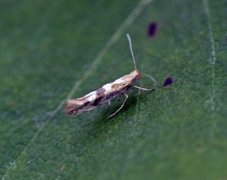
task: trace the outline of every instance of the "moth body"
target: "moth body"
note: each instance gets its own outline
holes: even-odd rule
[[[100,88],[96,90],[91,92],[86,95],[76,99],[71,99],[66,102],[64,110],[66,114],[71,115],[77,115],[83,112],[89,111],[96,108],[101,105],[107,103],[109,104],[110,101],[115,98],[120,96],[124,94],[125,98],[122,104],[119,109],[115,111],[116,112],[109,116],[109,118],[113,116],[120,111],[123,107],[128,97],[126,93],[129,88],[132,87],[142,90],[151,90],[145,88],[139,87],[134,85],[135,82],[140,79],[140,74],[138,70],[137,71],[136,63],[134,55],[132,48],[132,43],[129,34],[127,34],[128,41],[135,70],[134,70],[130,73],[121,77],[110,83],[106,84]]]
[[[69,115],[77,115],[83,112],[89,111],[96,108],[97,107],[108,102],[124,93],[140,78],[140,74],[138,70],[134,70],[129,74],[125,75],[110,83],[106,84],[100,88],[95,91],[93,91],[82,97],[76,99],[72,99],[68,100],[67,101],[65,105],[65,113]]]

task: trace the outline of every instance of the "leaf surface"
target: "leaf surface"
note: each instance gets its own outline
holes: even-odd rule
[[[227,99],[225,93],[227,89],[226,84],[227,55],[226,51],[227,5],[225,0],[215,1],[202,0],[197,2],[177,0],[172,2],[168,2],[163,0],[134,2],[130,1],[110,1],[99,0],[94,2],[88,1],[57,0],[53,1],[33,1],[23,0],[19,2],[10,0],[1,2],[0,57],[1,92],[0,163],[0,174],[3,179],[77,179],[221,179],[227,178],[227,158],[226,107]],[[166,77],[172,77],[174,81],[173,85],[148,93],[134,90],[129,92],[129,99],[125,107],[109,121],[106,117],[115,111],[121,104],[121,98],[113,102],[110,107],[105,106],[93,111],[82,114],[76,117],[69,117],[64,114],[62,106],[66,99],[81,96],[133,70],[133,67],[125,33],[129,32],[132,38],[137,64],[141,72],[151,75],[160,86]],[[153,38],[147,35],[149,23],[157,22],[157,33],[152,32]],[[138,85],[149,87],[154,83],[143,77]]]

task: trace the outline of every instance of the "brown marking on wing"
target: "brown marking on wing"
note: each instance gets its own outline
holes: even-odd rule
[[[85,107],[87,103],[86,98],[82,97],[80,98],[79,98],[71,100],[67,100],[67,102],[65,104],[64,108],[64,112],[69,115],[77,115],[80,109],[84,107],[84,105]]]
[[[112,84],[111,88],[115,90],[122,89],[120,88],[124,87],[124,84],[122,83],[120,84]]]
[[[67,101],[64,106],[64,112],[69,115],[74,115],[76,113],[75,110],[75,105],[71,103],[69,102],[71,101]]]
[[[96,92],[96,97],[97,97],[92,104],[92,105],[97,106],[101,101],[105,95],[105,89],[101,87],[102,88],[99,88]]]
[[[98,97],[106,95],[105,94],[105,89],[102,87],[100,88],[96,91],[96,96]]]

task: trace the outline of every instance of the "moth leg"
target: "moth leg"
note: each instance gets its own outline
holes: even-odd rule
[[[125,98],[121,106],[112,114],[108,117],[108,119],[112,117],[118,113],[124,106],[126,101],[127,101],[128,97],[128,95],[126,94],[124,94]]]
[[[134,86],[132,87],[136,88],[140,90],[147,91],[151,91],[156,89],[157,87],[156,86],[157,82],[154,77],[153,77],[150,75],[143,73],[145,77],[146,76],[148,78],[152,81],[153,81],[154,86],[151,88],[146,88],[138,86]]]
[[[146,88],[137,86],[133,86],[134,88],[145,91],[151,91],[155,89],[156,88]]]

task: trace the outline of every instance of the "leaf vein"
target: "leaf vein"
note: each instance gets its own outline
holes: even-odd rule
[[[212,78],[212,88],[210,98],[207,102],[211,105],[211,109],[214,110],[215,110],[215,96],[216,92],[215,85],[215,72],[216,56],[215,43],[213,34],[213,30],[211,20],[210,10],[209,7],[208,0],[203,0],[203,4],[207,20],[208,30],[208,34],[211,48],[210,57],[208,60],[208,61],[212,66],[212,70],[211,74]]]

